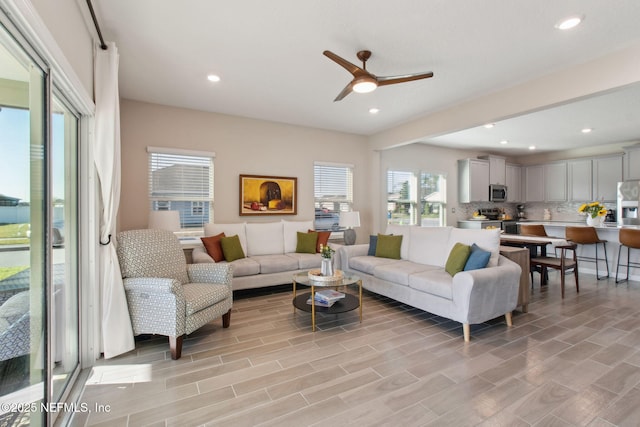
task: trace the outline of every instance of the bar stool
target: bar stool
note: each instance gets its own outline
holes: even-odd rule
[[[523,235],[537,236],[544,237],[548,237],[545,229],[543,225],[539,224],[520,224],[520,234]]]
[[[595,257],[578,256],[578,260],[582,260],[596,263],[596,274],[597,280],[608,278],[610,274],[609,271],[608,260],[606,248],[606,240],[600,240],[594,227],[584,226],[579,227],[566,227],[566,239],[571,242],[581,245],[595,245]],[[604,258],[607,274],[606,276],[600,276],[599,271],[598,244],[602,244],[604,251]]]
[[[640,267],[640,263],[630,261],[630,249],[640,249],[640,229],[634,229],[622,228],[619,232],[619,237],[620,245],[619,247],[615,281],[616,284],[622,282],[627,281],[629,276],[629,266]],[[621,256],[621,250],[624,245],[627,249],[627,264],[621,264],[620,254]],[[626,267],[626,278],[618,280],[618,272],[621,265]]]

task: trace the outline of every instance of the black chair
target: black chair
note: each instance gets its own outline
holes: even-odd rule
[[[555,247],[560,250],[560,257],[543,256],[532,258],[530,261],[531,265],[541,269],[541,285],[547,276],[547,269],[550,268],[556,269],[560,271],[561,289],[561,295],[564,299],[565,289],[565,275],[567,271],[573,269],[573,273],[575,278],[576,292],[579,292],[579,287],[578,268],[576,252],[577,245],[573,242],[568,245],[559,245]],[[566,251],[572,251],[571,259],[566,257]]]

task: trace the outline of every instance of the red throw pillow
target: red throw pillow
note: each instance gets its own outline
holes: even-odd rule
[[[214,236],[202,237],[201,239],[208,254],[213,258],[215,262],[219,262],[225,260],[220,241],[221,238],[226,237],[224,232]]]
[[[328,244],[328,240],[332,232],[328,231],[322,231],[308,230],[308,232],[315,232],[318,234],[318,238],[316,252],[319,253],[320,251],[320,245],[325,246]]]

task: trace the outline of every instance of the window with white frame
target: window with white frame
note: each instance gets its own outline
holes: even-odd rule
[[[339,218],[340,212],[347,212],[352,210],[353,204],[353,165],[347,164],[314,162],[314,189],[315,223],[314,228],[317,230],[339,230]]]
[[[391,224],[430,226],[444,226],[446,222],[446,180],[445,175],[425,172],[419,172],[387,170],[387,222]]]
[[[204,224],[212,221],[213,203],[213,170],[215,153],[153,147],[148,147],[149,165],[149,192],[150,206],[152,210],[176,210],[180,212],[180,218],[181,228],[202,228]]]

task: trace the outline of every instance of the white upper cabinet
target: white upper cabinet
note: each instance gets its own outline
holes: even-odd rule
[[[514,202],[514,203],[523,201],[522,180],[522,168],[520,165],[510,164],[506,164],[505,168],[506,170],[507,201],[508,202]]]
[[[607,202],[617,202],[617,183],[623,180],[623,155],[616,155],[616,156],[593,158],[593,194],[595,200]]]
[[[562,202],[567,201],[567,161],[559,162],[544,164],[545,188],[545,201],[554,202]]]
[[[525,187],[525,202],[543,202],[545,198],[545,173],[543,164],[524,167]]]
[[[624,180],[640,180],[640,145],[635,145],[637,146],[625,147],[624,159]]]
[[[506,185],[506,159],[502,157],[496,156],[480,156],[479,159],[485,159],[489,161],[489,184],[493,184]]]
[[[458,203],[478,202],[489,201],[489,161],[481,159],[466,159],[462,160],[458,160]]]
[[[567,161],[569,181],[568,181],[569,201],[578,202],[584,202],[593,201],[592,188],[592,159],[579,159],[575,160]]]

